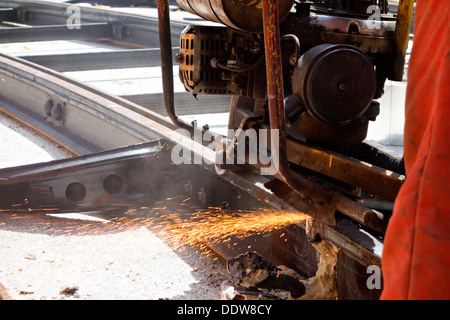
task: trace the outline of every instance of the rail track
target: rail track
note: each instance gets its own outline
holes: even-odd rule
[[[0,43],[11,45],[18,42],[71,41],[107,46],[105,50],[93,52],[49,53],[22,52],[16,55],[0,54],[0,111],[15,118],[81,157],[8,169],[0,171],[0,192],[3,211],[42,212],[49,209],[61,212],[87,211],[95,209],[121,209],[119,205],[133,202],[133,206],[142,207],[150,201],[153,205],[153,214],[170,218],[175,223],[195,228],[195,223],[222,224],[229,230],[227,237],[211,232],[202,239],[226,260],[252,249],[277,264],[284,264],[310,280],[318,275],[334,277],[333,289],[339,299],[376,298],[381,294],[380,288],[370,289],[366,283],[368,266],[381,266],[383,228],[379,229],[378,219],[373,225],[357,205],[350,208],[346,200],[340,203],[343,213],[336,214],[334,223],[326,223],[303,214],[304,210],[288,197],[289,193],[272,178],[250,171],[228,170],[219,175],[215,166],[216,154],[207,145],[194,141],[180,133],[164,113],[162,91],[157,89],[150,93],[114,94],[93,85],[86,82],[66,75],[76,71],[154,67],[159,72],[161,55],[159,45],[157,12],[155,8],[145,9],[145,15],[137,11],[133,13],[99,7],[80,7],[81,23],[78,28],[67,28],[67,22],[73,13],[69,10],[70,4],[39,1],[3,1],[0,5]],[[340,157],[329,151],[311,148],[291,139],[288,143],[299,152],[291,155],[290,161],[349,183],[359,183],[392,201],[405,178],[394,170],[396,162],[386,169],[348,157]],[[213,96],[196,100],[189,93],[176,91],[175,100],[179,114],[201,119],[201,115],[228,111],[229,97]],[[274,218],[261,235],[256,232],[237,232],[231,228],[256,213],[293,212],[304,218],[278,227]],[[172,166],[169,155],[175,145],[185,146],[205,160],[199,165]],[[173,11],[171,25],[172,43],[178,43],[178,36],[192,17]],[[330,270],[318,272],[323,263],[330,263]],[[206,123],[211,130],[224,128],[214,123]],[[324,258],[331,253],[336,257],[331,263]],[[381,152],[377,158],[392,160]],[[320,172],[324,167],[329,167],[328,172]],[[172,59],[178,51],[173,48]],[[42,196],[43,188],[49,196]],[[389,207],[391,201],[381,203]],[[327,243],[326,249],[318,243]],[[349,168],[358,170],[349,173]]]

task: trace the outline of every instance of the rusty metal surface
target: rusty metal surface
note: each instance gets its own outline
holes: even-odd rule
[[[271,139],[271,147],[272,157],[275,161],[277,172],[275,176],[287,184],[303,198],[308,198],[311,192],[312,186],[303,184],[293,178],[290,170],[286,152],[287,148],[286,135],[286,126],[285,119],[282,68],[282,59],[280,41],[278,0],[263,0],[264,39],[265,47],[268,96],[268,103],[270,127],[271,132],[276,131],[278,135],[278,139]],[[335,220],[327,215],[320,218],[333,224]]]
[[[323,148],[310,146],[301,141],[292,139],[287,139],[287,153],[289,161],[291,162],[344,182],[361,188],[390,200],[394,200],[399,190],[405,179],[404,175],[392,171],[357,159],[345,156]]]
[[[262,32],[263,26],[261,19],[261,10],[262,6],[261,1],[243,0],[177,0],[178,4],[185,10],[210,21],[222,23],[230,27],[237,29],[245,30],[253,32]],[[283,21],[292,8],[294,1],[292,0],[279,0],[279,20]]]
[[[278,197],[299,210],[310,213],[311,216],[328,225],[336,226],[336,213],[340,212],[348,217],[365,226],[377,232],[385,232],[389,217],[373,209],[367,208],[344,195],[325,185],[319,184],[312,179],[308,179],[296,173],[295,178],[298,180],[311,187],[311,194],[306,198],[299,197],[295,190],[279,180],[272,180],[264,185],[269,189]]]

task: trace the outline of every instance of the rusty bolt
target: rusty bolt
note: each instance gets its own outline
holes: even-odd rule
[[[183,54],[176,54],[175,57],[175,61],[178,63],[182,63],[184,59],[184,58]]]

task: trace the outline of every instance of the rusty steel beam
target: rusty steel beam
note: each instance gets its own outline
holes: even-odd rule
[[[310,146],[299,140],[287,139],[287,155],[290,162],[341,181],[361,188],[369,192],[385,198],[389,200],[395,200],[399,190],[405,179],[404,175],[382,168],[360,160],[339,154],[317,147]]]
[[[393,170],[399,171],[399,159],[390,159],[396,163],[389,164],[385,154],[378,157],[384,157],[381,162],[385,162],[378,165],[341,154],[315,146],[313,146],[291,137],[286,137],[288,162],[316,172],[340,181],[360,188],[368,192],[391,201],[395,200],[399,190],[405,180],[406,176]],[[268,148],[272,149],[269,143]]]

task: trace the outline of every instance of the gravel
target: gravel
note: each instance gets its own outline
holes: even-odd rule
[[[0,297],[21,300],[62,299],[104,300],[113,299],[220,299],[220,285],[229,278],[224,263],[220,258],[204,249],[186,245],[175,248],[161,236],[161,232],[145,223],[137,223],[120,219],[116,222],[99,216],[77,214],[69,215],[21,214],[0,212],[0,237],[2,241],[0,248]],[[0,168],[69,157],[73,155],[3,114],[0,118]]]

